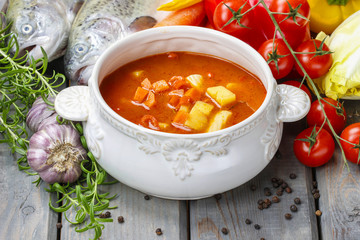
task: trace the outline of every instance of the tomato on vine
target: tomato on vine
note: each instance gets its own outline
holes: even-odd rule
[[[322,104],[327,117],[336,134],[340,134],[344,128],[346,123],[346,119],[347,119],[345,110],[341,103],[333,99],[329,98],[323,98],[321,101]],[[306,117],[307,123],[310,126],[315,126],[315,125],[319,127],[323,124],[325,120],[325,116],[320,105],[320,101],[317,100],[312,103],[309,111]],[[330,132],[331,132],[330,128],[327,122],[326,122],[323,128]]]
[[[258,50],[260,54],[267,62],[270,68],[275,79],[279,79],[283,78],[288,75],[291,71],[294,65],[294,59],[285,43],[282,39],[269,39],[262,44]]]
[[[310,7],[307,0],[276,0],[272,1],[269,7],[270,11],[275,12],[274,16],[279,25],[282,30],[294,29],[298,29],[303,27],[309,22],[310,12]]]
[[[360,123],[355,123],[346,127],[342,132],[340,136],[341,140],[340,142],[342,147],[345,154],[346,159],[354,163],[358,164],[360,163],[359,158],[359,152],[360,144],[359,146],[360,134]]]
[[[331,53],[327,45],[322,41],[313,39],[302,42],[296,49],[298,59],[300,63],[303,67],[307,73],[312,79],[320,77],[327,73],[331,66],[333,62],[333,57],[332,59]],[[294,64],[298,73],[302,76],[304,76],[303,72],[298,64]]]
[[[251,31],[251,24],[254,20],[253,13],[251,10],[251,6],[247,0],[224,0],[216,6],[213,17],[214,27],[218,30],[229,34],[238,37],[244,36]]]
[[[304,130],[299,134],[297,136],[294,142],[293,147],[294,153],[298,160],[303,164],[309,167],[318,167],[323,165],[329,161],[333,155],[335,148],[335,144],[331,134],[324,129],[320,129],[319,127],[311,127]]]

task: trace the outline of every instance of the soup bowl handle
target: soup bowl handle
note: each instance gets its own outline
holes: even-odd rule
[[[90,105],[89,86],[73,86],[64,89],[56,96],[54,104],[55,106],[55,110],[59,115],[65,119],[75,121],[87,121],[89,116],[90,110]]]
[[[310,108],[311,104],[310,100],[308,96],[304,91],[297,87],[292,86],[283,84],[277,85],[276,91],[280,99],[279,103],[279,107],[277,113],[277,117],[280,121],[285,122],[293,122],[301,119],[306,116]]]

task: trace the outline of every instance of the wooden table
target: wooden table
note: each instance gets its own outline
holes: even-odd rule
[[[345,167],[338,147],[330,162],[324,166],[313,169],[304,166],[296,160],[292,150],[293,138],[306,126],[303,120],[298,122],[285,124],[283,137],[278,153],[267,167],[257,176],[244,185],[230,191],[203,200],[181,201],[167,200],[151,197],[147,201],[143,194],[120,183],[106,187],[106,191],[119,195],[112,202],[112,206],[117,205],[117,209],[110,210],[114,223],[105,223],[105,228],[101,239],[151,240],[165,239],[170,240],[215,240],[264,239],[268,240],[291,239],[337,239],[341,240],[360,239],[360,175],[358,166],[349,163],[349,170]],[[32,239],[36,240],[49,239],[88,239],[93,237],[93,232],[76,233],[73,226],[69,225],[64,216],[51,210],[48,205],[50,194],[43,189],[48,186],[44,183],[37,187],[32,183],[36,178],[18,170],[15,157],[9,153],[7,144],[0,144],[0,239]],[[274,177],[282,178],[291,187],[292,193],[283,192],[279,203],[272,203],[268,209],[258,210],[258,199],[270,199],[277,194],[270,180]],[[348,123],[360,121],[360,104],[355,101],[346,101],[345,105],[348,115]],[[296,213],[289,210],[297,196],[302,200]],[[320,197],[317,201],[313,196],[313,181],[317,181]],[[264,187],[270,187],[272,196],[265,196]],[[124,216],[124,223],[117,223],[118,216]],[[292,213],[292,219],[288,220],[283,216],[287,213]],[[321,210],[322,214],[319,218],[315,214],[315,210]],[[296,179],[289,179],[290,173],[296,173]],[[155,234],[156,228],[161,228],[162,235]],[[245,219],[250,219],[252,223],[246,224]],[[255,229],[255,224],[259,225],[261,229]],[[222,232],[226,228],[229,233]],[[62,228],[57,227],[61,222]]]

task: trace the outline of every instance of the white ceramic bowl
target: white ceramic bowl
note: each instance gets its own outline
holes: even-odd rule
[[[281,139],[283,122],[295,121],[304,117],[310,108],[309,98],[302,90],[288,85],[277,85],[266,62],[253,48],[238,39],[214,30],[199,27],[175,26],[145,30],[126,37],[113,45],[100,57],[96,64],[88,86],[76,86],[67,88],[59,93],[55,102],[55,109],[63,117],[70,120],[83,121],[85,135],[89,148],[101,166],[111,175],[123,183],[148,194],[171,199],[193,199],[202,198],[229,190],[246,182],[258,174],[271,160],[278,148]],[[216,132],[199,134],[173,134],[155,131],[134,124],[121,117],[108,106],[100,94],[99,85],[104,77],[126,63],[146,56],[173,51],[184,51],[208,54],[229,60],[242,66],[259,77],[268,91],[262,106],[251,116],[237,125]]]

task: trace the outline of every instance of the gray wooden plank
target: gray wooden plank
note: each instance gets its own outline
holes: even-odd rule
[[[0,144],[0,217],[1,221],[0,228],[0,239],[10,239],[14,240],[21,239],[56,239],[57,235],[56,225],[58,218],[58,214],[49,209],[48,204],[50,194],[44,191],[44,184],[42,184],[38,187],[31,182],[37,179],[33,176],[28,176],[25,172],[21,172],[17,166],[16,161],[9,151],[7,144]]]
[[[258,239],[263,238],[268,239],[318,239],[317,223],[315,213],[315,202],[310,193],[312,182],[312,176],[311,169],[303,166],[300,162],[295,159],[292,148],[293,140],[298,132],[305,125],[301,121],[296,123],[286,124],[284,128],[284,135],[279,150],[281,157],[275,157],[267,167],[257,176],[245,184],[235,189],[222,194],[222,198],[218,200],[214,197],[190,202],[190,226],[191,240],[237,239]],[[279,203],[272,203],[269,209],[259,210],[257,202],[260,199],[272,198],[275,194],[276,190],[272,185],[271,178],[276,176],[286,181],[293,190],[290,194],[284,192]],[[293,199],[298,196],[302,202],[298,207],[298,211],[294,213],[289,210],[290,205],[294,204]],[[264,187],[269,187],[273,195],[269,197],[264,195]],[[292,213],[293,218],[290,220],[285,220],[284,213]],[[289,173],[296,173],[297,179],[289,179]],[[220,230],[226,227],[230,232],[226,235]],[[252,221],[252,225],[247,225],[244,221],[248,218]],[[259,223],[261,230],[256,230],[254,225]],[[254,191],[250,190],[252,185],[258,188]]]
[[[332,160],[323,167],[317,168],[316,175],[318,183],[318,188],[320,192],[319,208],[322,212],[322,216],[320,217],[321,235],[323,239],[354,240],[360,238],[360,230],[359,226],[360,222],[360,172],[358,166],[349,162],[349,169],[344,166],[344,162],[339,148],[338,146]],[[344,103],[348,116],[348,124],[356,122],[360,122],[360,105],[358,101],[347,101]]]
[[[109,192],[112,194],[118,194],[117,198],[111,201],[111,206],[118,206],[116,209],[110,210],[113,223],[105,223],[105,227],[102,235],[102,239],[142,239],[147,240],[153,239],[183,240],[187,239],[187,210],[186,201],[166,200],[151,196],[149,200],[144,199],[145,194],[119,183],[108,186],[101,186],[103,191]],[[92,230],[82,233],[75,233],[74,226],[69,224],[63,217],[62,222],[61,239],[87,239],[92,238],[94,233]],[[124,216],[124,223],[118,223],[117,217]],[[159,236],[155,232],[157,228],[161,228],[163,234]],[[69,215],[70,219],[74,215],[73,213]]]

